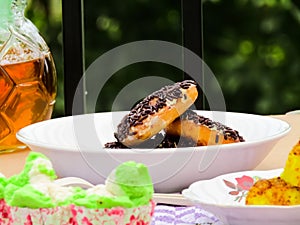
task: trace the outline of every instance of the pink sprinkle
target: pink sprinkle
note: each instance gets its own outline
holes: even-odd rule
[[[26,223],[25,221],[24,225],[33,225],[30,214],[28,214],[26,218]]]
[[[134,221],[135,220],[135,216],[133,215],[131,215],[130,220],[130,221]]]
[[[142,221],[137,221],[136,225],[144,225],[146,224]]]
[[[82,219],[82,223],[86,225],[93,225],[89,220],[87,217],[85,217]]]
[[[70,210],[73,217],[72,216],[69,220],[69,224],[74,225],[78,225],[76,218],[77,214],[77,210],[76,210],[74,205],[71,204],[70,206]]]
[[[74,206],[75,205],[70,205],[70,209],[73,216],[76,216],[77,215],[77,211]]]
[[[120,216],[124,215],[124,209],[122,208],[112,208],[111,210],[106,213],[110,216],[113,215],[122,215]]]
[[[73,225],[78,225],[78,224],[75,218],[73,217],[72,216],[69,220],[68,224]]]

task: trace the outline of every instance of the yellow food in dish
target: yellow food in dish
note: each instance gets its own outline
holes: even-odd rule
[[[279,176],[283,179],[288,183],[293,186],[297,186],[300,187],[300,140],[293,148],[290,152],[287,159],[285,167],[283,173]]]
[[[292,186],[287,183],[279,177],[269,179],[263,179],[256,182],[250,189],[247,195],[246,200],[246,205],[295,205],[300,204],[300,187]]]
[[[295,205],[300,204],[300,140],[289,153],[287,161],[283,171],[280,176],[275,178],[258,180],[250,189],[246,197],[246,205]]]

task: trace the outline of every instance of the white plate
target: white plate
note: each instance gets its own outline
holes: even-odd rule
[[[247,171],[228,174],[224,175],[208,180],[199,181],[190,185],[188,189],[183,190],[182,194],[188,199],[199,205],[204,209],[212,213],[220,219],[225,225],[262,225],[266,224],[279,225],[298,225],[300,220],[300,206],[253,206],[245,205],[245,198],[247,194],[247,188],[243,186],[250,185],[258,179],[261,178],[272,178],[280,175],[282,169],[276,169],[278,170],[260,171]],[[236,188],[239,183],[240,185],[240,189]]]
[[[17,138],[26,144],[34,151],[42,152],[52,160],[54,167],[60,176],[78,176],[84,178],[93,183],[102,183],[110,172],[114,168],[121,162],[132,160],[143,163],[148,166],[157,192],[177,192],[187,187],[192,183],[201,179],[207,179],[226,173],[252,169],[260,163],[270,151],[276,142],[290,131],[289,124],[281,120],[270,117],[239,113],[225,112],[197,111],[197,113],[227,125],[236,130],[245,138],[247,142],[222,145],[171,149],[103,149],[104,144],[111,141],[115,141],[114,134],[116,127],[127,112],[110,112],[73,116],[54,119],[30,125],[20,130],[17,134]]]

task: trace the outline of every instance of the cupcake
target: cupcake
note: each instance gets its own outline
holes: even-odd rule
[[[31,152],[27,158],[23,171],[19,174],[8,178],[0,177],[0,225],[20,224],[24,225],[35,224],[66,224],[79,225],[84,224],[88,225],[99,224],[149,224],[154,211],[154,202],[152,201],[153,187],[151,179],[146,166],[142,164],[133,162],[126,162],[118,166],[111,174],[105,184],[100,184],[90,188],[86,189],[74,186],[61,186],[56,182],[57,176],[49,159],[41,153]]]

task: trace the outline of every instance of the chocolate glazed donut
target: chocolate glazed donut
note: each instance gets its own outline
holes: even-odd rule
[[[198,93],[195,82],[191,80],[184,80],[186,81],[179,82],[172,85],[166,86],[148,96],[136,105],[122,120],[118,126],[115,135],[118,141],[124,145],[130,147],[138,145],[154,136],[170,124],[190,107],[194,103],[198,96]]]
[[[180,136],[190,138],[196,142],[198,146],[203,146],[217,144],[225,144],[238,142],[242,142],[245,140],[239,135],[238,131],[234,130],[233,129],[218,122],[213,121],[210,119],[203,116],[199,115],[195,112],[191,110],[187,110],[181,117],[176,119],[175,121],[165,128],[166,135]]]

